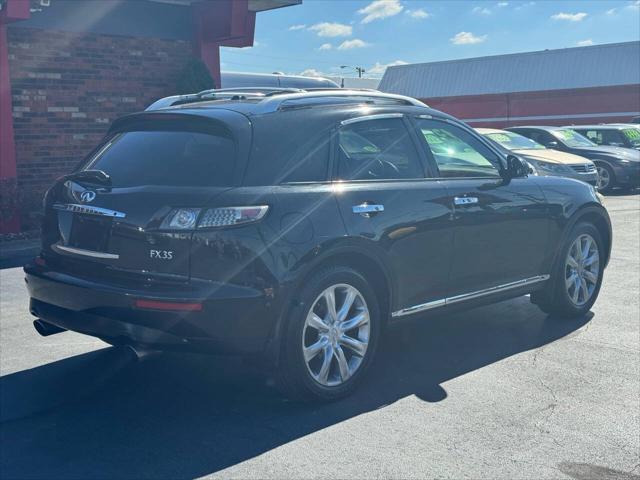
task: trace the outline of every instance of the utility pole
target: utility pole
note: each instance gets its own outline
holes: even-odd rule
[[[362,78],[362,74],[365,73],[365,68],[358,66],[341,65],[340,67],[341,69],[350,68],[355,70],[358,74],[358,78]]]

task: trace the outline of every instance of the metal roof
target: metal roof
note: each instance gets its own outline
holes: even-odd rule
[[[426,98],[566,89],[635,84],[640,84],[640,41],[512,54],[418,64],[399,65],[387,68],[379,86],[381,91],[421,98]]]

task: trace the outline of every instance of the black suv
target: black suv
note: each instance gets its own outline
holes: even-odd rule
[[[463,123],[410,98],[365,91],[243,93],[208,97],[207,101],[164,107],[115,120],[104,142],[69,175],[59,180],[46,194],[42,254],[24,268],[37,330],[46,335],[67,329],[98,337],[110,343],[157,350],[220,351],[264,355],[286,393],[299,398],[331,400],[350,393],[369,367],[386,326],[420,314],[454,311],[527,294],[545,311],[561,317],[584,315],[595,302],[611,250],[610,219],[593,186],[566,178],[527,176],[528,168],[515,156],[504,157],[494,146]]]
[[[571,126],[567,127],[579,133],[587,138],[597,145],[628,148],[640,150],[640,127],[633,124],[602,124],[600,125],[587,125]]]
[[[512,131],[540,143],[546,147],[582,156],[591,160],[595,163],[598,175],[597,188],[604,193],[609,191],[616,187],[635,187],[640,185],[640,152],[634,149],[611,146],[599,146],[570,127],[519,126],[505,129]]]

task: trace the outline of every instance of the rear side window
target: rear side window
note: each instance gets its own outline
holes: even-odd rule
[[[620,131],[611,129],[595,130],[582,130],[576,129],[576,131],[598,145],[603,145],[618,146],[625,147],[625,140],[622,133]]]
[[[337,178],[343,180],[378,180],[409,179],[424,178],[424,173],[419,155],[402,120],[397,118],[361,121],[342,127],[338,133],[337,172]]]
[[[232,139],[224,135],[185,131],[129,131],[117,134],[99,151],[97,155],[85,168],[102,170],[111,176],[113,187],[128,187],[146,185],[196,186],[232,186],[236,156],[235,145]]]

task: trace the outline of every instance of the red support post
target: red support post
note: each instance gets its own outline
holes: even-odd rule
[[[219,46],[245,47],[253,45],[256,13],[249,10],[248,0],[218,0],[216,1],[205,1],[194,4],[193,14],[194,30],[194,54],[203,61],[208,68],[215,82],[216,88],[221,87],[220,59]]]

